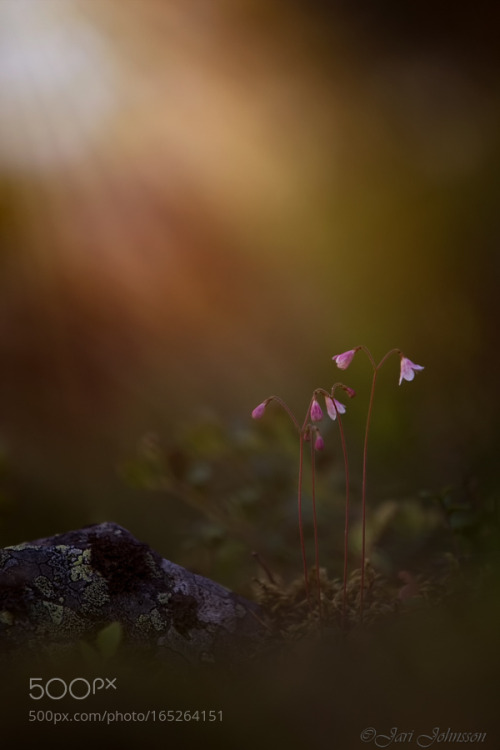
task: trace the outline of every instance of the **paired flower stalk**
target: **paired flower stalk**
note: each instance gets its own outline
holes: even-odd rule
[[[260,419],[271,402],[275,401],[287,412],[299,434],[298,518],[300,543],[303,565],[306,596],[310,604],[308,569],[305,548],[302,514],[302,483],[304,442],[311,442],[311,474],[315,561],[319,614],[321,620],[321,601],[318,534],[315,497],[315,452],[324,450],[324,441],[317,425],[324,417],[318,398],[323,396],[327,413],[330,419],[338,422],[343,452],[346,490],[345,507],[343,595],[343,624],[345,624],[347,592],[347,565],[349,522],[349,468],[346,444],[341,416],[346,413],[346,407],[334,397],[335,389],[342,388],[350,399],[356,395],[353,389],[341,383],[336,383],[329,392],[322,388],[314,389],[302,426],[284,401],[279,396],[271,396],[257,406],[252,413],[253,419]],[[332,358],[339,369],[346,371],[358,351],[363,350],[370,361],[373,370],[372,383],[365,430],[363,454],[362,498],[362,541],[361,566],[360,618],[362,622],[364,603],[364,582],[366,551],[366,486],[368,437],[372,413],[376,381],[379,370],[392,354],[398,354],[400,358],[400,371],[399,386],[404,380],[413,381],[415,373],[424,369],[410,360],[398,349],[391,349],[377,365],[371,353],[365,346],[361,345],[337,355]]]
[[[302,426],[285,402],[278,396],[269,397],[255,408],[252,413],[254,420],[262,417],[269,403],[275,401],[286,411],[293,423],[299,435],[299,466],[298,489],[298,516],[300,544],[303,564],[305,588],[307,598],[310,604],[309,580],[304,538],[302,508],[302,487],[304,452],[304,442],[310,442],[311,448],[311,472],[313,519],[316,576],[319,612],[321,618],[321,601],[319,555],[318,532],[315,496],[315,452],[324,450],[324,440],[317,425],[324,417],[318,398],[323,396],[327,413],[332,421],[338,420],[342,440],[346,475],[348,477],[347,453],[340,415],[345,413],[346,409],[345,405],[336,399],[334,395],[337,388],[343,389],[351,399],[355,395],[355,391],[342,383],[336,383],[329,392],[322,388],[315,389],[312,396]],[[347,485],[346,508],[348,508],[348,483]]]

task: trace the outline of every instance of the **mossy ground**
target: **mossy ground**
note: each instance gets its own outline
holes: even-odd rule
[[[462,572],[455,558],[449,555],[446,567],[437,575],[413,575],[405,571],[400,572],[397,584],[388,580],[367,561],[365,568],[363,607],[361,613],[361,569],[353,570],[347,580],[344,593],[344,582],[338,578],[330,578],[324,568],[309,570],[307,586],[304,575],[297,577],[287,584],[276,578],[266,580],[256,579],[254,586],[255,598],[263,610],[262,622],[268,632],[268,640],[278,643],[292,643],[305,638],[350,631],[370,626],[389,618],[405,617],[418,610],[439,606],[465,583]]]

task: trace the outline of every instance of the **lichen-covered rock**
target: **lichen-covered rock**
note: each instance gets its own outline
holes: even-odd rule
[[[155,654],[184,660],[189,663],[231,661],[239,659],[262,636],[257,606],[207,578],[194,574],[163,558],[147,545],[138,541],[125,529],[114,523],[103,523],[51,537],[0,549],[0,650],[5,652],[19,647],[36,650],[70,645],[82,640],[89,640],[101,629],[113,622],[121,623],[124,645],[152,649]]]

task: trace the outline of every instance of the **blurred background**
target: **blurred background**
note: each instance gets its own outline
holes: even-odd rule
[[[398,389],[399,365],[395,357],[381,371],[371,429],[369,463],[370,541],[377,532],[401,566],[410,564],[386,527],[406,508],[404,524],[426,538],[428,529],[448,530],[441,506],[450,497],[468,512],[484,514],[495,508],[498,437],[498,344],[500,104],[494,10],[440,13],[435,4],[354,3],[169,0],[0,0],[0,546],[106,520],[117,521],[169,558],[247,593],[256,551],[282,572],[301,570],[296,527],[297,436],[273,406],[258,425],[249,414],[268,394],[279,393],[302,420],[313,388],[343,380],[358,391],[344,419],[353,473],[353,555],[357,550],[361,453],[371,372],[361,352],[345,374],[335,368],[330,357],[359,344],[367,344],[377,361],[394,346],[426,369]],[[337,575],[342,557],[343,469],[338,433],[331,424],[318,470],[322,550]],[[416,560],[421,551],[418,541],[410,551]]]

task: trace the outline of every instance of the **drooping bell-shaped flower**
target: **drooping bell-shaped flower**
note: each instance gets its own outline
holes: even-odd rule
[[[340,369],[344,370],[347,369],[358,349],[351,349],[340,354],[333,356],[332,359]]]
[[[403,380],[410,381],[414,379],[416,371],[420,371],[424,369],[424,367],[414,363],[409,359],[401,355],[400,366],[400,374],[399,385],[401,385]]]
[[[325,402],[327,410],[328,415],[331,419],[335,421],[337,417],[337,413],[342,414],[346,413],[346,409],[345,405],[340,402],[336,399],[334,399],[328,396],[325,396]]]

